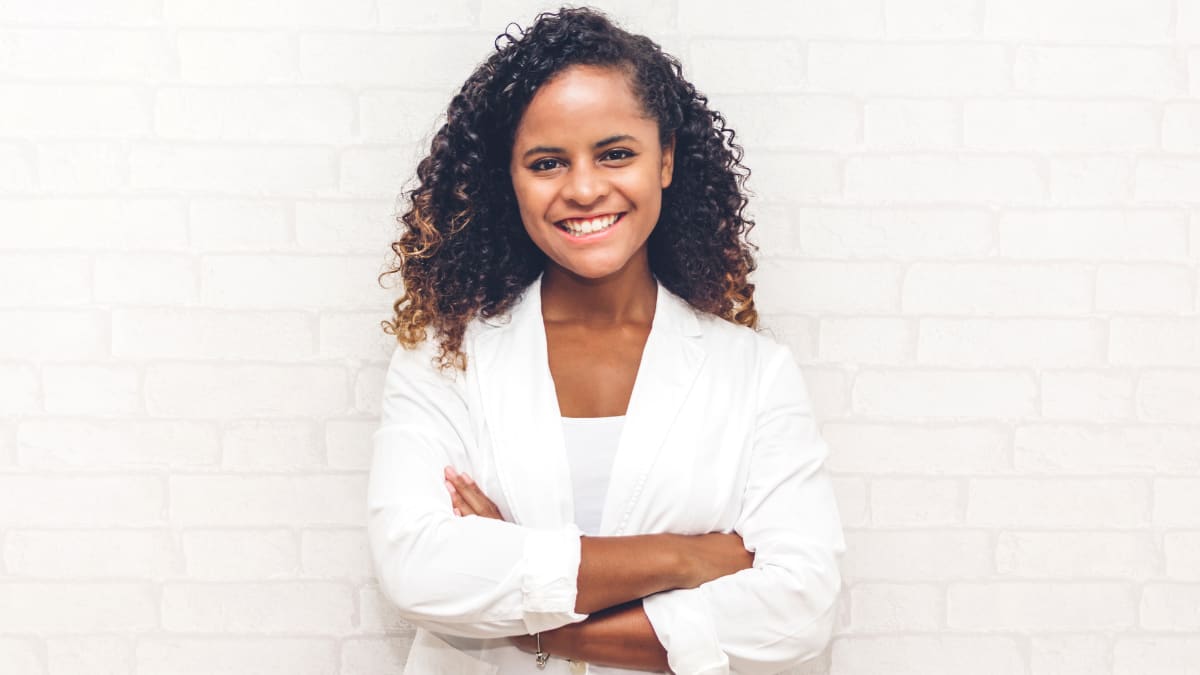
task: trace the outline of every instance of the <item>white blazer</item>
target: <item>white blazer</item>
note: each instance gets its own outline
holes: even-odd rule
[[[384,383],[381,424],[374,436],[367,500],[370,549],[381,591],[417,630],[405,675],[633,674],[641,671],[575,664],[553,656],[542,671],[505,637],[545,631],[587,618],[574,611],[580,547],[557,398],[548,363],[538,277],[505,317],[473,320],[463,338],[468,370],[440,372],[430,363],[435,350],[432,338],[414,350],[395,348]],[[602,517],[600,537],[664,532],[691,534],[737,531],[755,555],[754,567],[690,589],[671,590],[644,598],[643,605],[677,675],[774,674],[822,653],[831,636],[841,584],[838,562],[846,548],[831,483],[822,465],[828,451],[817,429],[803,378],[788,348],[765,335],[696,310],[658,283],[657,305],[620,437]],[[507,520],[455,516],[442,479],[445,464],[470,474]]]

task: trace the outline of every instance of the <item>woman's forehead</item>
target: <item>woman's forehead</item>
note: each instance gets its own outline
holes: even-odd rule
[[[517,142],[543,143],[543,136],[554,136],[577,143],[594,143],[611,136],[622,135],[639,138],[649,132],[656,133],[656,122],[647,118],[624,73],[617,69],[588,66],[575,66],[559,74],[544,84],[537,92],[524,112],[517,128]]]

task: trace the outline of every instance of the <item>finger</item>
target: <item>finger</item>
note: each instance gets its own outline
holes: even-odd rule
[[[455,515],[462,516],[475,514],[474,510],[463,500],[460,494],[448,480],[445,484],[450,495],[451,499],[452,509]]]
[[[482,492],[476,484],[463,479],[455,485],[459,495],[476,513],[487,513],[494,509],[490,501]]]

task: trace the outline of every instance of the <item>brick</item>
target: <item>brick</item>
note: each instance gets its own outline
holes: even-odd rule
[[[106,3],[98,5],[86,2],[46,3],[35,0],[12,0],[5,3],[1,16],[5,23],[34,24],[119,26],[124,25],[158,25],[161,21],[159,0],[129,0],[115,4]]]
[[[867,100],[865,107],[865,148],[887,150],[947,150],[960,146],[962,122],[961,106],[955,102],[939,100],[890,98]]]
[[[134,672],[134,639],[130,636],[76,636],[50,637],[46,642],[49,675],[129,675]]]
[[[796,92],[802,89],[805,82],[806,50],[803,44],[793,39],[733,38],[698,38],[690,40],[684,74],[699,90],[709,94],[724,93]]]
[[[1194,451],[1200,441],[1200,430],[1160,425],[1120,425],[1111,421],[1103,426],[1083,425],[1041,424],[1018,427],[1015,432],[1015,468],[1022,473],[1106,474],[1110,473],[1171,474],[1180,473],[1189,474],[1200,470],[1200,458]]]
[[[831,155],[790,152],[767,152],[763,151],[752,157],[747,155],[747,166],[753,165],[753,172],[746,183],[746,188],[762,200],[768,202],[774,201],[778,202],[813,201],[819,202],[840,201],[842,193],[843,160]]]
[[[1172,2],[1168,0],[1151,0],[1135,3],[1124,0],[1102,0],[1090,3],[1086,20],[1080,20],[1078,5],[1069,0],[1007,0],[1003,2],[988,2],[984,23],[984,36],[991,38],[1037,40],[1071,42],[1165,42],[1171,38]]]
[[[162,589],[162,623],[165,630],[176,631],[251,634],[295,632],[314,633],[318,635],[340,635],[352,632],[355,609],[351,588],[347,584],[315,581],[266,583],[166,583]]]
[[[1200,532],[1168,532],[1163,535],[1163,547],[1167,579],[1182,581],[1200,581]]]
[[[299,572],[298,550],[295,536],[287,530],[191,530],[182,534],[181,547],[186,561],[187,579],[229,581],[295,578]]]
[[[204,675],[215,672],[230,675],[257,675],[268,672],[285,672],[296,675],[337,675],[338,648],[336,642],[330,639],[285,637],[272,638],[163,636],[144,637],[138,639],[136,650],[136,672],[140,675]]]
[[[832,480],[840,518],[843,526],[848,527],[858,527],[870,525],[870,506],[867,491],[867,482],[861,478],[849,477],[833,477]]]
[[[1159,631],[1186,631],[1194,633],[1200,629],[1200,588],[1193,584],[1173,584],[1154,583],[1146,585],[1142,590],[1140,606],[1141,626],[1144,630]]]
[[[299,248],[322,253],[357,253],[378,255],[380,251],[387,251],[400,232],[400,227],[391,210],[380,203],[372,201],[307,201],[296,204],[296,237]]]
[[[884,6],[888,38],[945,39],[964,38],[978,35],[983,14],[981,2],[962,2],[958,0],[885,0]]]
[[[870,508],[872,525],[879,527],[911,527],[915,528],[952,526],[963,522],[963,503],[960,481],[952,479],[906,478],[902,479],[878,478],[872,480],[870,486]]]
[[[1070,581],[1093,579],[1118,581],[1127,580],[1146,580],[1159,574],[1159,557],[1154,537],[1150,533],[1073,532],[999,532],[997,544],[997,570],[1002,576],[1029,579],[1058,579]]]
[[[1075,315],[1092,313],[1093,274],[1087,265],[1064,263],[966,263],[916,262],[908,268],[903,287],[902,310],[907,313],[998,316]]]
[[[651,31],[656,32],[674,28],[676,18],[675,3],[647,3],[636,0],[612,0],[604,3],[602,11],[614,21],[630,30],[637,32]],[[525,28],[529,27],[539,10],[552,11],[558,7],[552,3],[532,3],[527,0],[486,0],[479,9],[479,24],[490,31],[502,32],[509,22],[515,22]],[[407,4],[400,4],[405,14],[410,13]],[[401,2],[404,0],[386,0],[390,2]],[[452,3],[447,3],[447,7],[454,7]]]
[[[112,314],[112,348],[114,356],[121,358],[178,359],[210,360],[215,359],[298,362],[312,358],[315,354],[316,335],[311,317],[304,312],[232,312],[173,308],[114,310]]]
[[[900,264],[881,262],[818,261],[765,258],[760,261],[754,276],[756,287],[756,304],[762,313],[800,312],[869,313],[889,313],[898,310],[901,269]]]
[[[362,580],[374,579],[375,575],[369,544],[364,532],[356,529],[318,530],[310,529],[301,533],[301,570],[304,575],[322,578]]]
[[[143,137],[151,133],[151,117],[143,89],[133,86],[100,84],[24,83],[0,83],[0,100],[20,101],[21,105],[0,107],[0,126],[10,136],[29,138],[87,138],[91,139]]]
[[[388,370],[387,364],[378,364],[359,368],[355,375],[355,407],[357,411],[368,415],[374,418],[381,414],[381,395]]]
[[[934,531],[922,531],[860,532],[852,530],[846,532],[847,554],[842,563],[842,570],[846,582],[852,584],[858,580],[887,581],[926,581],[943,583],[951,579],[971,579],[991,576],[994,568],[992,549],[987,532],[954,530]]]
[[[1200,43],[1200,7],[1193,2],[1183,2],[1177,3],[1176,14],[1176,37],[1178,41],[1185,42]]]
[[[347,143],[354,137],[354,101],[350,94],[339,89],[316,87],[293,88],[260,86],[252,89],[241,87],[166,87],[157,89],[155,99],[155,131],[160,138],[188,140],[268,142],[286,141],[305,142],[318,137],[327,143]]]
[[[1186,90],[1184,62],[1170,48],[1162,47],[1115,46],[1017,46],[1013,74],[1017,91],[1026,94],[1056,96],[1101,96],[1164,97],[1181,96]]]
[[[1101,321],[1081,319],[920,319],[916,355],[918,363],[934,365],[994,367],[1013,366],[1104,366],[1107,328]]]
[[[365,141],[389,143],[410,144],[427,149],[436,132],[445,122],[446,110],[450,102],[450,97],[442,92],[413,91],[404,89],[367,89],[358,96],[359,125],[361,137]]]
[[[364,475],[248,476],[222,475],[176,475],[170,477],[170,518],[172,523],[189,527],[207,526],[218,527],[280,526],[287,527],[326,525],[349,526],[365,525],[365,511],[362,502],[366,481]]]
[[[887,673],[891,675],[926,675],[930,673],[971,673],[975,675],[1012,675],[1025,672],[1026,664],[1023,648],[1015,638],[1004,636],[906,636],[851,636],[834,642],[831,675],[857,675],[863,673]]]
[[[1034,636],[1031,641],[1031,675],[1092,675],[1103,672],[1110,672],[1111,665],[1109,659],[1111,649],[1109,640],[1105,637],[1092,635],[1056,635],[1052,636]]]
[[[846,160],[845,196],[853,201],[877,201],[907,203],[931,203],[978,206],[982,203],[1039,203],[1044,200],[1046,191],[1045,180],[1033,159],[1002,155],[986,156],[906,155],[902,156],[853,156]]]
[[[0,143],[0,179],[5,191],[25,192],[34,190],[38,180],[35,165],[35,160],[27,148],[15,143]]]
[[[784,344],[790,348],[795,358],[805,363],[813,362],[816,358],[817,326],[817,320],[811,317],[785,314],[759,314],[759,328],[763,333]]]
[[[222,466],[234,470],[273,471],[310,470],[322,467],[325,463],[323,441],[317,424],[304,420],[299,421],[246,420],[226,424],[222,440]]]
[[[414,635],[412,628],[407,633],[397,638],[376,639],[362,638],[351,638],[342,642],[341,675],[374,675],[381,670],[385,672],[402,672],[405,662],[401,655],[409,653]]]
[[[1160,203],[1165,202],[1200,203],[1200,195],[1194,188],[1200,178],[1200,159],[1187,156],[1158,158],[1150,157],[1138,158],[1135,171],[1134,195],[1135,201]]]
[[[302,417],[344,414],[349,404],[344,370],[340,367],[292,365],[213,365],[152,365],[147,367],[144,383],[147,411],[153,417],[170,417],[220,419],[232,417]]]
[[[118,530],[107,529],[91,531],[12,531],[7,535],[4,558],[8,574],[18,577],[48,579],[66,579],[143,580],[177,576],[183,573],[183,559],[174,542],[174,536],[167,530]]]
[[[1028,374],[1016,372],[989,371],[907,370],[861,371],[855,380],[851,403],[855,412],[874,417],[911,418],[1022,418],[1034,415],[1036,407],[1036,384]]]
[[[192,247],[202,251],[249,251],[260,252],[293,248],[292,235],[288,223],[290,207],[282,201],[273,200],[214,198],[197,198],[190,202],[189,217],[191,222],[190,235]]]
[[[1190,637],[1146,636],[1121,636],[1116,639],[1113,661],[1113,675],[1200,675],[1200,638]]]
[[[1155,318],[1113,318],[1110,324],[1109,361],[1116,365],[1200,366],[1200,319],[1190,318]]]
[[[329,420],[325,426],[325,444],[330,468],[367,470],[370,466],[372,450],[372,437],[379,425],[377,421],[357,420]]]
[[[1200,504],[1196,495],[1200,495],[1200,480],[1181,477],[1156,478],[1153,483],[1154,497],[1152,523],[1159,527],[1187,527],[1196,528],[1200,527]]]
[[[395,605],[381,593],[377,587],[372,586],[359,589],[358,596],[362,617],[361,627],[362,632],[369,633],[381,632],[391,634],[402,634],[410,632],[412,628],[400,615]]]
[[[822,427],[822,435],[832,450],[826,465],[835,473],[944,475],[949,474],[992,474],[1009,468],[1009,435],[1006,429],[992,425],[944,425],[871,423],[856,420],[845,422],[827,422]]]
[[[5,70],[27,79],[161,80],[168,76],[168,56],[170,49],[166,36],[161,30],[131,29],[118,30],[90,28],[82,30],[57,26],[51,29],[30,29],[5,31],[0,36],[6,47]]]
[[[684,33],[706,35],[784,35],[806,38],[823,38],[830,37],[863,38],[883,36],[883,9],[881,0],[851,0],[831,6],[818,0],[802,0],[784,5],[750,3],[740,6],[735,18],[729,15],[729,5],[713,0],[691,0],[678,5],[678,29]]]
[[[6,668],[6,675],[42,675],[43,671],[42,661],[33,641],[14,637],[0,638],[0,663],[4,663]]]
[[[1126,583],[953,583],[948,587],[947,604],[947,621],[950,628],[962,630],[1009,630],[1051,632],[1078,631],[1125,631],[1136,625],[1136,610],[1133,593]]]
[[[480,3],[470,0],[451,0],[447,2],[414,5],[403,0],[384,0],[378,3],[379,24],[382,28],[409,32],[417,30],[443,30],[473,28],[478,24],[481,10]],[[494,1],[486,5],[496,5]]]
[[[1000,151],[1024,150],[1041,152],[1100,151],[1106,152],[1156,150],[1159,145],[1159,111],[1154,104],[1137,101],[1056,101],[1011,99],[1005,100],[968,101],[964,104],[963,121],[965,148]]]
[[[153,585],[146,583],[68,583],[62,580],[51,582],[10,582],[0,585],[0,607],[20,607],[20,612],[0,612],[0,630],[13,633],[79,633],[102,632],[143,632],[157,629],[157,593]]]
[[[1164,114],[1162,140],[1163,149],[1169,152],[1200,152],[1200,103],[1191,103],[1180,102],[1166,104]]]
[[[361,199],[373,199],[379,201],[389,197],[395,197],[398,187],[412,184],[415,168],[428,152],[427,147],[416,143],[386,146],[353,146],[340,153],[339,174],[341,178],[339,193]]]
[[[1124,157],[1095,156],[1079,157],[1053,157],[1049,158],[1050,176],[1050,204],[1078,206],[1102,204],[1107,205],[1125,205],[1132,197],[1133,179],[1132,159]]]
[[[153,469],[216,466],[219,458],[220,448],[216,429],[209,424],[171,420],[159,421],[139,419],[129,419],[106,421],[57,419],[29,419],[19,424],[17,432],[18,457],[21,466],[44,470],[65,469]]]
[[[379,362],[388,361],[397,343],[395,337],[384,333],[380,325],[382,321],[391,319],[383,312],[345,312],[333,313],[323,312],[320,317],[319,338],[319,355],[323,358],[360,360],[367,362]]]
[[[1001,255],[1025,258],[1058,259],[1171,260],[1186,260],[1187,242],[1187,219],[1184,214],[1168,211],[1139,211],[1125,212],[1040,210],[1007,212],[1001,216],[999,223],[998,246]]]
[[[252,3],[244,3],[233,0],[165,0],[163,11],[165,20],[171,24],[258,27],[311,27],[324,29],[347,28],[373,28],[375,24],[372,11],[373,3],[368,0],[306,0],[302,2],[286,2],[282,0]]]
[[[944,44],[856,43],[828,41],[811,43],[809,47],[808,64],[809,91],[824,93],[831,92],[865,94],[894,94],[906,96],[979,96],[1009,92],[1010,70],[1003,45],[961,43],[950,46]]]
[[[820,323],[819,355],[822,361],[897,365],[912,363],[916,347],[916,327],[913,322],[898,318],[871,317],[853,318],[823,318]]]
[[[20,223],[22,227],[0,228],[0,247],[6,250],[50,248],[60,252],[76,248],[91,255],[97,251],[176,250],[186,248],[188,239],[184,209],[181,201],[173,198],[81,198],[57,197],[53,199],[22,199],[0,200],[0,215],[7,223]]]
[[[857,145],[862,116],[861,107],[854,99],[833,96],[777,94],[773,95],[736,94],[713,98],[713,104],[737,131],[737,143],[746,148],[760,148],[770,150],[834,150]],[[790,120],[788,124],[779,124],[780,119]]]
[[[1097,310],[1130,313],[1161,314],[1179,314],[1189,312],[1193,306],[1192,269],[1186,266],[1099,265],[1097,272],[1096,305]]]
[[[292,36],[284,32],[177,29],[175,35],[180,80],[186,82],[231,84],[240,83],[260,85],[298,81],[299,77],[297,57],[292,42]]]
[[[42,395],[39,379],[35,369],[26,365],[14,365],[0,364],[0,418],[34,413],[42,411]],[[0,317],[5,315],[0,312]]]
[[[394,300],[392,291],[380,287],[375,276],[381,271],[381,256],[350,256],[214,255],[202,257],[200,264],[201,301],[204,305],[223,308],[281,310],[289,309],[310,311],[328,309],[343,311],[354,309],[387,310]]]
[[[939,631],[944,615],[943,591],[937,586],[924,584],[897,584],[867,583],[855,585],[850,591],[850,627],[853,632],[864,632]]]
[[[1155,422],[1172,422],[1184,424],[1200,424],[1200,371],[1194,370],[1184,371],[1170,370],[1144,372],[1138,382],[1135,399],[1139,419]]]
[[[372,85],[395,86],[400,72],[406,87],[432,89],[445,92],[458,89],[479,64],[494,52],[493,41],[495,36],[489,31],[486,35],[481,33],[460,33],[435,35],[409,34],[400,39],[393,35],[362,33],[302,33],[299,38],[299,70],[304,82],[342,86],[361,86]]]
[[[846,375],[841,369],[810,367],[802,367],[803,375],[817,419],[827,419],[846,416],[849,411],[849,386]]]
[[[0,526],[41,527],[133,527],[162,525],[166,510],[166,495],[162,479],[154,476],[108,475],[90,477],[72,476],[46,476],[11,474],[0,474]]]
[[[787,224],[796,229],[799,242],[796,253],[809,256],[842,259],[853,258],[936,258],[986,255],[994,246],[990,218],[985,211],[965,209],[916,209],[898,207],[882,209],[801,208],[789,210],[795,222]],[[768,227],[776,227],[776,221],[762,223]]]
[[[0,257],[0,307],[32,307],[45,308],[57,306],[76,306],[87,304],[91,299],[91,268],[88,258],[82,255],[30,254],[8,254]]]
[[[0,331],[0,358],[8,359],[56,361],[74,361],[107,358],[109,353],[108,318],[103,311],[65,310],[0,310],[0,325],[21,326],[21,331]]]
[[[1149,523],[1150,493],[1147,483],[1139,478],[968,478],[966,522],[971,526],[1038,529],[1063,528],[1085,528],[1106,529],[1139,527]]]
[[[160,143],[137,143],[132,146],[129,161],[132,187],[142,190],[164,190],[172,193],[203,192],[239,195],[282,195],[305,196],[317,191],[336,188],[335,149],[328,147],[298,147],[195,145]]]
[[[36,145],[38,183],[42,190],[55,193],[64,193],[68,192],[106,194],[120,191],[126,184],[124,152],[120,143],[108,141],[83,141],[41,142]]]
[[[140,375],[136,367],[124,365],[86,364],[48,365],[42,368],[43,393],[45,410],[52,414],[104,416],[138,416],[143,410],[140,386]]]

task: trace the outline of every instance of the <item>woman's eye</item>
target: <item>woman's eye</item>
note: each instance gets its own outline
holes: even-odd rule
[[[622,149],[616,149],[605,153],[605,157],[614,160],[620,160],[629,158],[635,155],[630,151]]]
[[[543,171],[555,168],[558,163],[558,160],[553,158],[544,158],[532,164],[530,168],[534,171]]]

